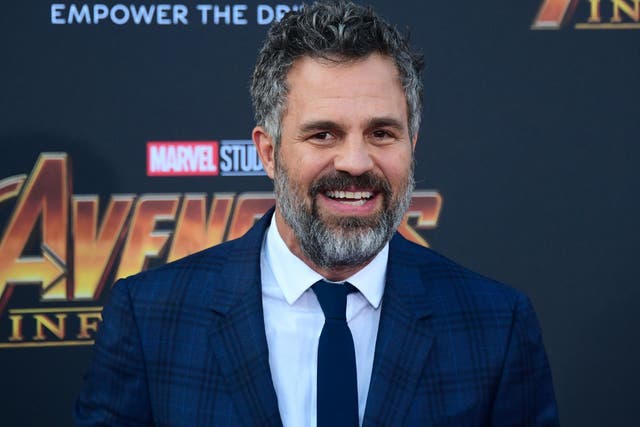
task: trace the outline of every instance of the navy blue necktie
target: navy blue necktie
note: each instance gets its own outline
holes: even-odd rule
[[[317,427],[355,427],[359,426],[358,405],[357,376],[354,345],[352,335],[346,320],[346,300],[349,293],[357,291],[350,283],[334,284],[321,280],[312,286],[325,316],[325,323],[322,330],[319,341],[317,375]]]

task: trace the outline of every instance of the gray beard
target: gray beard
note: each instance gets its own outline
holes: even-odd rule
[[[276,198],[280,213],[287,224],[292,228],[304,255],[320,268],[329,269],[340,267],[363,265],[373,258],[391,238],[401,222],[410,204],[414,183],[412,161],[406,182],[397,197],[392,197],[389,183],[370,173],[369,178],[382,184],[383,206],[382,211],[372,218],[349,217],[325,220],[320,217],[317,206],[317,186],[313,185],[309,192],[313,204],[308,208],[297,184],[289,180],[288,171],[276,160],[274,184]],[[339,172],[334,181],[360,180],[360,177],[352,177],[345,173]],[[324,182],[332,182],[333,177],[326,177]]]

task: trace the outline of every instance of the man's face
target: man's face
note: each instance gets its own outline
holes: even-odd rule
[[[372,54],[364,59],[345,63],[336,63],[304,57],[295,62],[288,75],[287,81],[289,89],[286,108],[282,121],[281,141],[271,156],[264,154],[258,143],[267,172],[274,179],[277,202],[276,218],[281,235],[295,253],[298,246],[303,256],[322,268],[363,265],[375,255],[389,239],[399,224],[408,206],[413,185],[413,148],[416,141],[409,138],[406,99],[400,83],[396,66],[390,58],[379,54]]]

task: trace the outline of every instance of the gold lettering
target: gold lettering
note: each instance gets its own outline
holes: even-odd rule
[[[253,226],[256,221],[260,218],[274,205],[275,201],[273,193],[246,193],[238,196],[233,216],[228,230],[227,240],[232,240],[240,237]]]
[[[119,268],[116,277],[118,279],[135,274],[145,269],[150,258],[161,257],[171,232],[167,230],[155,230],[158,221],[174,221],[180,196],[173,194],[148,194],[140,197],[137,203],[131,220],[129,233],[122,254]]]
[[[57,324],[54,323],[50,318],[43,314],[34,314],[34,319],[36,322],[36,335],[32,338],[37,341],[42,341],[46,339],[46,337],[44,333],[44,329],[46,329],[60,339],[65,339],[65,329],[66,323],[65,323],[67,316],[66,314],[56,314]]]
[[[99,201],[97,196],[73,196],[72,203],[74,242],[74,266],[73,270],[74,286],[74,300],[90,300],[98,298],[106,282],[114,261],[124,239],[124,230],[127,217],[133,204],[134,196],[130,195],[112,196],[102,220],[100,227],[98,227],[98,215]]]
[[[169,262],[222,242],[224,237],[224,232],[228,222],[234,198],[234,193],[215,193],[211,204],[209,217],[206,223],[206,196],[202,194],[186,194],[183,199],[181,211],[177,220],[173,239],[167,260]]]
[[[101,313],[97,312],[93,313],[79,313],[78,317],[80,321],[79,332],[77,336],[78,339],[91,339],[94,337],[88,333],[89,331],[96,332],[98,328],[99,323],[102,319]]]
[[[640,21],[640,0],[633,0],[633,10],[631,5],[624,0],[611,0],[613,7],[613,15],[611,19],[611,23],[618,23],[622,22],[621,12],[632,19],[633,21],[638,22]]]
[[[41,154],[29,178],[25,183],[0,243],[0,298],[4,292],[7,284],[40,284],[42,288],[42,300],[63,300],[67,298],[67,286],[64,278],[67,253],[68,202],[70,181],[68,176],[67,155],[63,153],[57,154]],[[41,254],[37,256],[22,256],[30,236],[35,227],[40,227],[42,237],[41,244]]]
[[[442,205],[442,197],[438,192],[430,191],[417,190],[413,192],[411,204],[404,217],[398,229],[399,233],[409,240],[427,247],[429,246],[428,242],[416,231],[436,228]],[[415,220],[415,225],[413,228],[409,223],[410,219]]]
[[[601,21],[600,5],[601,1],[599,0],[589,0],[590,2],[590,16],[588,20],[589,23],[600,23]]]
[[[23,341],[24,339],[22,333],[22,325],[23,315],[10,315],[12,326],[12,334],[9,338],[9,342]]]

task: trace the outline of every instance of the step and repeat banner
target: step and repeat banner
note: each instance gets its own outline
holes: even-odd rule
[[[273,203],[272,188],[249,137],[254,124],[248,89],[252,67],[268,25],[304,5],[300,2],[108,1],[13,1],[3,4],[0,17],[0,362],[3,395],[0,404],[1,426],[72,426],[71,410],[91,354],[91,347],[113,281],[242,235]],[[389,21],[411,33],[411,43],[426,55],[425,108],[416,154],[416,192],[400,231],[409,239],[431,247],[484,274],[506,282],[530,295],[539,314],[551,363],[562,422],[567,426],[633,426],[638,384],[640,292],[636,275],[639,207],[640,115],[640,0],[500,0],[496,2],[408,2],[376,1],[370,3]]]

